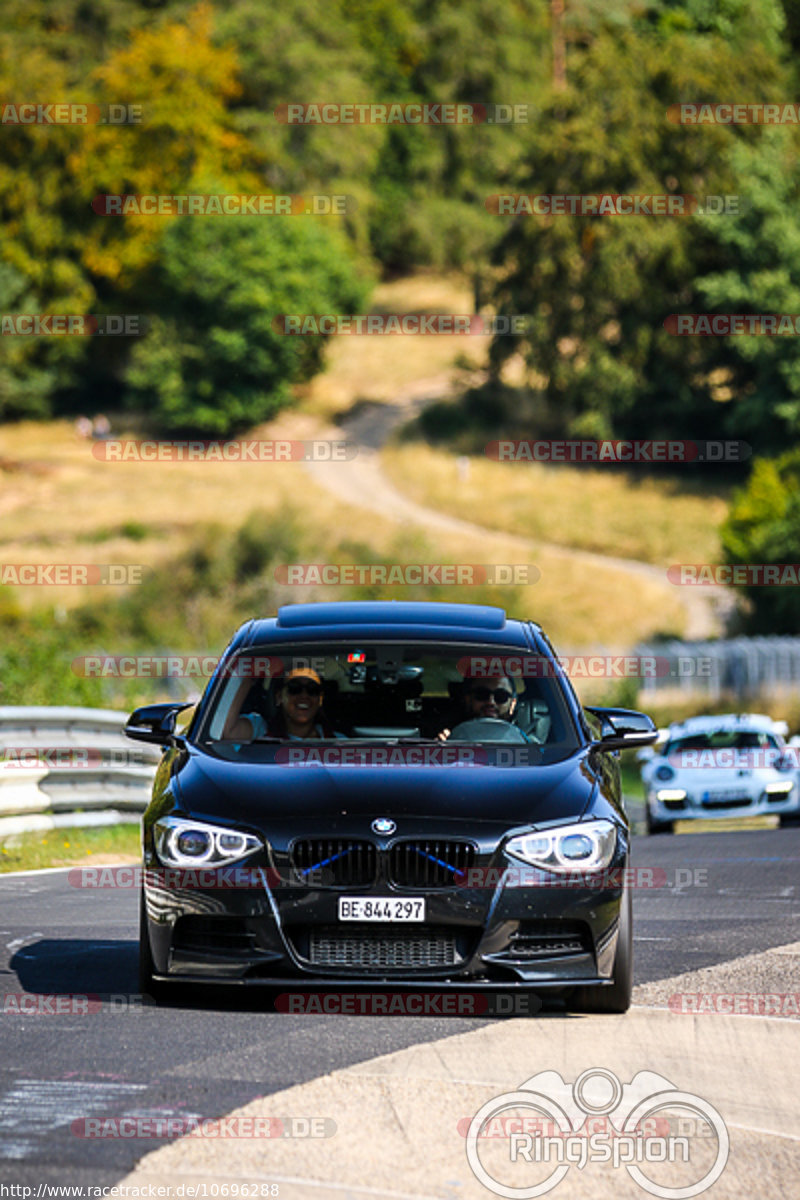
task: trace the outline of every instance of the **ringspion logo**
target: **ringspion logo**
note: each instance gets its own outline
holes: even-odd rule
[[[604,1068],[589,1068],[570,1085],[555,1070],[543,1071],[522,1083],[517,1090],[492,1098],[478,1110],[466,1130],[466,1155],[471,1170],[481,1184],[495,1195],[529,1197],[545,1195],[558,1186],[573,1166],[580,1172],[591,1163],[605,1163],[616,1169],[623,1165],[633,1180],[649,1194],[669,1200],[686,1200],[707,1190],[724,1172],[730,1149],[729,1133],[721,1115],[709,1102],[693,1094],[680,1091],[668,1079],[652,1071],[639,1071],[628,1084],[623,1084],[614,1073]],[[507,1154],[499,1144],[489,1155],[486,1138],[499,1138],[507,1144]],[[674,1187],[665,1186],[673,1163]]]

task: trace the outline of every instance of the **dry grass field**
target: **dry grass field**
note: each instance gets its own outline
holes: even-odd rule
[[[169,563],[210,523],[233,530],[255,511],[269,524],[288,508],[336,553],[343,541],[358,544],[361,562],[366,552],[413,562],[534,563],[542,574],[537,583],[523,588],[453,588],[452,600],[505,603],[513,613],[539,619],[564,648],[627,646],[658,631],[683,632],[686,615],[675,590],[652,579],[632,577],[611,566],[591,566],[549,549],[548,542],[667,566],[672,561],[705,561],[716,553],[715,527],[726,508],[722,496],[682,494],[674,484],[638,482],[596,471],[506,465],[472,458],[467,479],[460,478],[455,458],[423,444],[392,445],[382,454],[386,471],[399,489],[431,507],[460,515],[496,530],[495,536],[434,535],[374,516],[366,494],[361,505],[340,503],[311,478],[302,463],[108,462],[93,456],[93,443],[78,437],[70,421],[26,422],[0,427],[0,564],[135,564],[147,567]],[[247,435],[256,438],[329,436],[330,422],[363,400],[386,402],[423,379],[447,382],[485,358],[486,338],[345,336],[329,345],[328,370],[300,393],[297,408]],[[471,312],[470,291],[457,281],[422,277],[377,287],[372,306],[377,311]],[[118,589],[32,586],[14,589],[10,602],[20,608],[69,609],[101,593],[113,598]],[[337,598],[335,588],[280,589],[272,584],[272,602]],[[133,420],[112,413],[114,437],[137,437]],[[503,530],[533,540],[532,552],[504,542]],[[404,588],[397,596],[420,595]]]
[[[392,444],[383,451],[384,468],[394,483],[418,502],[456,515],[479,514],[481,523],[493,529],[548,542],[665,566],[675,563],[717,562],[719,553],[718,527],[725,514],[728,503],[709,480],[708,491],[685,490],[673,479],[641,478],[604,469],[524,462],[502,463],[470,455],[465,469],[454,456],[420,442]]]

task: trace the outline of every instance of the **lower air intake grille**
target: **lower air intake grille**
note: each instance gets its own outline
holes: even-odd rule
[[[586,953],[592,947],[584,924],[561,922],[552,923],[531,921],[521,923],[518,931],[512,935],[505,956],[516,961],[520,961]]]
[[[194,952],[210,954],[239,955],[248,956],[256,951],[255,934],[249,931],[243,921],[237,918],[187,915],[182,917],[176,922],[172,944],[173,952]]]
[[[329,929],[323,927],[311,931],[309,937],[309,958],[314,965],[335,968],[346,968],[374,971],[444,967],[455,965],[459,960],[455,935],[447,932],[428,929],[423,933],[410,933],[406,931],[341,931],[337,928]]]

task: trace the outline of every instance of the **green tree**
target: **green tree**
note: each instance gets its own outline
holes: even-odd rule
[[[742,213],[727,220],[705,218],[706,225],[723,252],[723,269],[697,278],[696,287],[706,312],[800,314],[800,157],[794,130],[774,128],[765,130],[757,144],[741,142],[733,147],[729,159],[738,177],[747,180],[748,204]],[[800,434],[800,342],[796,336],[738,335],[723,339],[704,338],[720,386],[720,426],[725,433],[750,441],[759,453],[775,453]]]
[[[531,314],[530,332],[523,338],[496,337],[491,348],[491,368],[496,377],[507,358],[522,349],[542,426],[582,436],[719,436],[722,358],[712,339],[673,337],[663,326],[668,314],[701,309],[695,277],[711,277],[730,266],[731,251],[708,217],[527,215],[512,219],[493,256],[500,275],[496,296],[502,312]],[[777,100],[786,77],[768,39],[755,42],[745,58],[736,40],[706,33],[649,31],[637,24],[612,26],[594,12],[585,39],[568,60],[568,90],[553,95],[532,134],[522,167],[509,173],[503,191],[522,193],[720,194],[742,192],[744,183],[730,152],[737,142],[755,142],[760,132],[717,126],[677,126],[666,119],[667,108],[678,100],[717,100],[730,94]]]
[[[800,564],[800,449],[794,449],[776,459],[755,459],[747,485],[736,493],[728,515],[721,529],[721,540],[725,562],[731,564]],[[736,588],[746,603],[742,621],[747,632],[754,634],[800,634],[800,588],[796,586],[748,586]]]
[[[148,411],[158,429],[226,436],[270,417],[289,400],[289,384],[310,377],[321,366],[324,338],[283,335],[274,325],[275,319],[285,313],[352,313],[361,310],[366,299],[366,282],[341,237],[305,216],[229,217],[186,216],[168,227],[159,250],[159,265],[152,277],[158,310],[145,337],[134,347],[126,376],[130,404]]]

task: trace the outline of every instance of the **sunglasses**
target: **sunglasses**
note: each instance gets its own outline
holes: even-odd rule
[[[473,688],[470,693],[471,697],[479,701],[483,702],[493,699],[497,705],[502,705],[513,699],[513,694],[505,689],[499,688],[493,690],[487,687]]]
[[[304,693],[311,697],[319,697],[322,693],[322,688],[320,684],[312,680],[291,680],[285,685],[287,693],[292,696],[296,696]]]

